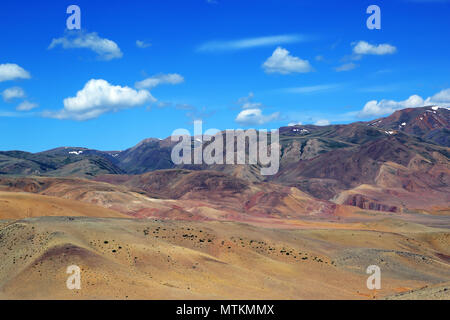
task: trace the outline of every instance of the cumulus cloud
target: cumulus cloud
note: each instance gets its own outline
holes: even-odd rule
[[[345,64],[344,64],[340,66],[335,68],[336,71],[338,72],[342,72],[349,71],[355,69],[357,65],[354,63],[347,63]]]
[[[353,53],[359,55],[382,55],[393,54],[397,51],[396,47],[389,44],[384,44],[374,45],[369,43],[365,41],[359,41],[353,48]]]
[[[450,88],[441,91],[433,96],[426,99],[425,101],[425,105],[437,105],[443,107],[450,107]]]
[[[269,115],[264,115],[262,111],[263,104],[258,102],[253,102],[254,95],[252,91],[245,97],[239,98],[237,102],[243,110],[239,113],[235,119],[236,122],[242,125],[261,125],[277,119],[279,118],[280,114],[278,111]]]
[[[0,64],[0,82],[14,80],[23,79],[27,79],[31,78],[30,73],[18,65],[10,63],[5,63],[7,64]]]
[[[302,122],[291,122],[287,125],[290,126],[298,126],[302,125]]]
[[[146,48],[151,46],[151,43],[145,42],[146,41],[136,40],[136,46],[139,48]]]
[[[23,98],[26,96],[25,92],[22,88],[18,87],[14,87],[6,89],[1,93],[1,94],[4,100],[8,102],[14,99],[18,99]]]
[[[81,31],[67,31],[64,37],[53,39],[48,49],[52,49],[58,46],[60,46],[65,49],[69,49],[80,48],[89,49],[93,51],[98,54],[99,58],[103,60],[110,60],[114,59],[121,58],[123,55],[118,45],[114,41],[104,38],[99,37],[96,32],[88,33]]]
[[[118,111],[124,109],[140,106],[146,103],[156,102],[156,99],[146,90],[135,90],[129,87],[115,86],[102,79],[92,79],[87,82],[82,90],[78,91],[75,97],[71,97],[64,99],[64,108],[56,112],[45,112],[44,116],[62,119],[87,120],[95,118],[105,113]]]
[[[279,118],[279,112],[276,112],[272,114],[268,115],[263,115],[262,110],[257,108],[255,109],[246,109],[241,111],[237,116],[235,120],[236,122],[241,124],[242,125],[262,125],[269,122],[276,120]]]
[[[184,78],[180,75],[175,73],[176,74],[164,74],[156,75],[154,76],[138,82],[136,82],[135,87],[138,89],[151,89],[161,84],[178,84],[184,82]]]
[[[203,52],[222,51],[229,51],[245,49],[251,49],[249,48],[268,46],[307,41],[307,37],[301,35],[297,35],[281,35],[261,37],[249,38],[235,40],[225,41],[213,41],[202,44],[197,50]]]
[[[262,66],[266,73],[278,73],[282,74],[297,73],[303,73],[310,72],[313,70],[310,64],[307,60],[303,60],[297,57],[290,55],[289,51],[281,47],[276,48],[271,57],[266,60]]]
[[[386,100],[384,99],[380,101],[374,100],[367,102],[363,108],[359,113],[358,116],[362,118],[370,116],[379,116],[394,112],[395,111],[400,109],[420,107],[424,105],[424,100],[420,96],[416,95],[412,95],[407,99],[402,101]]]
[[[418,95],[412,95],[407,99],[402,101],[388,100],[384,99],[380,101],[374,100],[367,102],[363,108],[358,114],[358,117],[365,118],[371,116],[380,116],[392,113],[397,110],[408,108],[413,108],[426,106],[435,105],[443,107],[450,107],[450,89],[445,89],[434,95],[425,99]]]
[[[38,104],[27,101],[23,101],[23,102],[19,104],[16,108],[17,111],[29,111],[38,107]]]

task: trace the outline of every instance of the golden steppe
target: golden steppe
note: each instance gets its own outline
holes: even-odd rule
[[[441,217],[426,217],[420,224],[382,215],[375,220],[373,212],[357,212],[341,222],[298,218],[287,220],[280,218],[264,219],[245,222],[225,221],[195,221],[146,218],[131,218],[117,211],[78,201],[31,193],[5,191],[0,193],[0,298],[5,299],[381,299],[450,299],[450,254],[448,226],[438,228]],[[370,290],[365,286],[368,276],[365,272],[368,265],[377,265],[381,268],[382,286],[381,290]],[[81,290],[68,290],[66,268],[71,265],[78,265],[81,270]]]

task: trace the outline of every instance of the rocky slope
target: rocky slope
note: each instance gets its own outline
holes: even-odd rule
[[[434,106],[427,106],[429,107],[415,108],[410,108],[397,111],[388,117],[375,120],[368,123],[369,126],[380,128],[390,131],[400,131],[423,138],[425,140],[430,141],[443,146],[450,147],[450,132],[449,128],[450,118],[450,109]]]
[[[174,166],[170,156],[174,143],[169,139],[146,139],[128,150],[106,152],[82,148],[59,148],[35,154],[17,151],[0,152],[0,175],[93,178],[106,175],[118,175],[107,178],[117,185],[122,183],[156,197],[174,199],[201,196],[199,190],[204,189],[203,197],[224,203],[223,199],[229,199],[230,203],[248,201],[252,202],[250,195],[244,199],[224,197],[228,183],[238,183],[233,186],[236,195],[240,193],[239,184],[248,189],[251,183],[253,189],[259,182],[277,186],[281,193],[294,187],[309,197],[376,211],[394,212],[413,211],[446,214],[449,208],[450,181],[449,148],[450,112],[447,108],[425,107],[400,110],[390,116],[365,123],[360,122],[343,125],[316,126],[310,125],[299,125],[280,128],[280,170],[275,176],[261,176],[260,165],[190,165]],[[185,176],[182,170],[192,170],[206,173],[196,175],[191,172]],[[422,195],[426,195],[427,201],[421,203],[415,200]],[[161,185],[161,179],[175,180]],[[183,169],[176,171],[157,171],[164,169]],[[279,195],[272,186],[269,191]],[[124,174],[138,176],[125,178]],[[213,191],[212,187],[225,188]],[[215,185],[216,180],[221,182]]]

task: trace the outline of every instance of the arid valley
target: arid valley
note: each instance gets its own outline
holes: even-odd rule
[[[35,154],[17,151],[0,152],[0,299],[450,299],[450,222],[449,109],[425,107],[397,111],[391,116],[368,122],[326,126],[300,125],[280,128],[280,173],[270,177],[259,176],[258,165],[175,166],[169,160],[173,144],[170,140],[148,139],[128,150],[107,152],[80,148],[64,147]],[[81,267],[81,289],[68,291],[66,270],[71,264]],[[379,266],[381,273],[381,289],[368,290],[366,268],[371,265]]]

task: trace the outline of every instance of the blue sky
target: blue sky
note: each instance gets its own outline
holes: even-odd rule
[[[204,129],[265,128],[270,129],[294,123],[310,124],[345,123],[376,118],[401,108],[435,104],[450,107],[450,63],[449,58],[450,2],[443,0],[340,1],[230,0],[211,0],[119,1],[78,0],[74,1],[10,1],[3,3],[0,12],[0,29],[2,33],[0,56],[0,124],[3,133],[0,143],[0,150],[23,150],[35,152],[61,146],[79,146],[104,150],[121,150],[132,146],[147,137],[165,138],[178,128],[193,130],[192,119],[203,119]],[[77,4],[81,10],[81,30],[66,31],[67,6]],[[381,8],[381,30],[369,30],[366,25],[368,6],[374,4]]]

